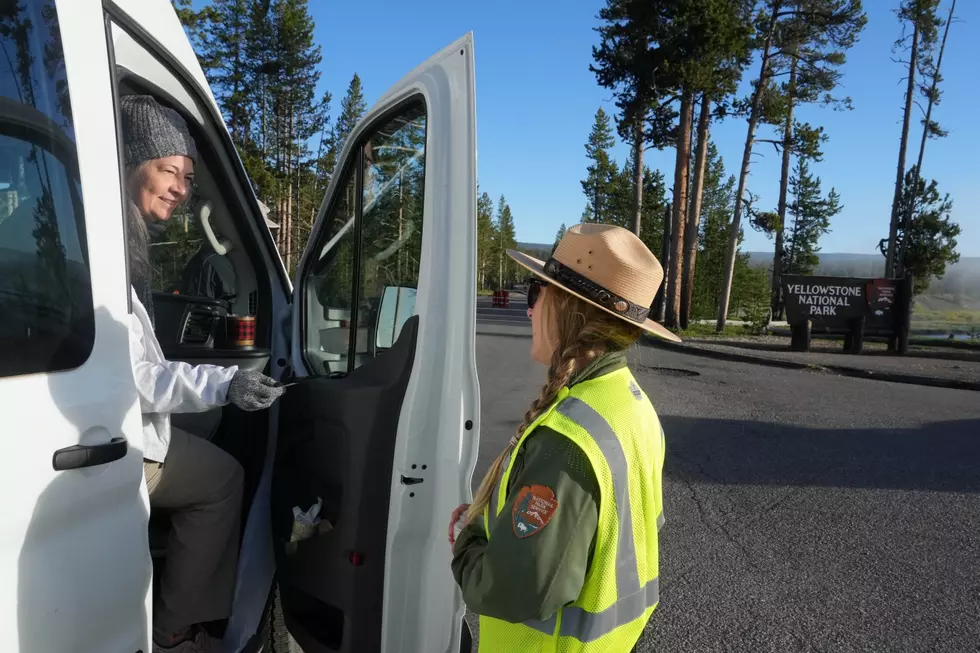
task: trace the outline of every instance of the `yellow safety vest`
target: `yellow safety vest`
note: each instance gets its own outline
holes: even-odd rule
[[[627,653],[635,645],[659,601],[658,580],[658,531],[663,523],[662,498],[662,474],[665,440],[656,411],[627,368],[622,369],[562,390],[551,407],[529,426],[516,446],[495,493],[492,514],[499,516],[506,501],[510,472],[522,443],[539,426],[546,426],[574,441],[586,454],[598,479],[600,498],[597,532],[592,560],[579,597],[547,620],[512,623],[489,617],[480,616],[479,653]],[[488,539],[490,519],[485,519]]]

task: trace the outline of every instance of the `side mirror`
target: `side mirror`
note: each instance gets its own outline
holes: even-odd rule
[[[404,324],[415,312],[417,289],[409,287],[386,286],[381,297],[375,332],[376,348],[382,350],[391,348],[397,339]]]

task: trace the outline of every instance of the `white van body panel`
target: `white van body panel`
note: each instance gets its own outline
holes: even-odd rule
[[[58,0],[55,5],[61,30],[80,174],[96,331],[95,344],[86,362],[74,370],[0,378],[0,412],[5,416],[0,457],[9,464],[0,479],[0,494],[5,497],[0,533],[0,613],[5,617],[0,633],[0,650],[54,653],[89,653],[150,651],[149,627],[151,566],[147,539],[148,499],[142,477],[143,438],[138,403],[129,357],[129,319],[121,193],[107,49],[100,0]],[[59,472],[53,469],[53,452],[79,444],[97,445],[125,436],[130,449],[124,457],[108,464]]]

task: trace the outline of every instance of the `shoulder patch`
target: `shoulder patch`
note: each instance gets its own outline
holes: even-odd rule
[[[543,529],[555,514],[558,508],[558,502],[553,491],[548,487],[541,485],[531,485],[522,487],[512,510],[513,518],[513,529],[516,536],[522,539],[529,537]]]

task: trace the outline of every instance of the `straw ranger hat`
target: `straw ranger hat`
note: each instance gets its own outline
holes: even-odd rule
[[[662,339],[680,343],[680,338],[648,317],[650,308],[664,278],[662,266],[640,239],[630,231],[618,226],[588,223],[574,226],[568,229],[547,263],[514,250],[508,250],[507,254],[519,264],[541,279],[589,303]]]

